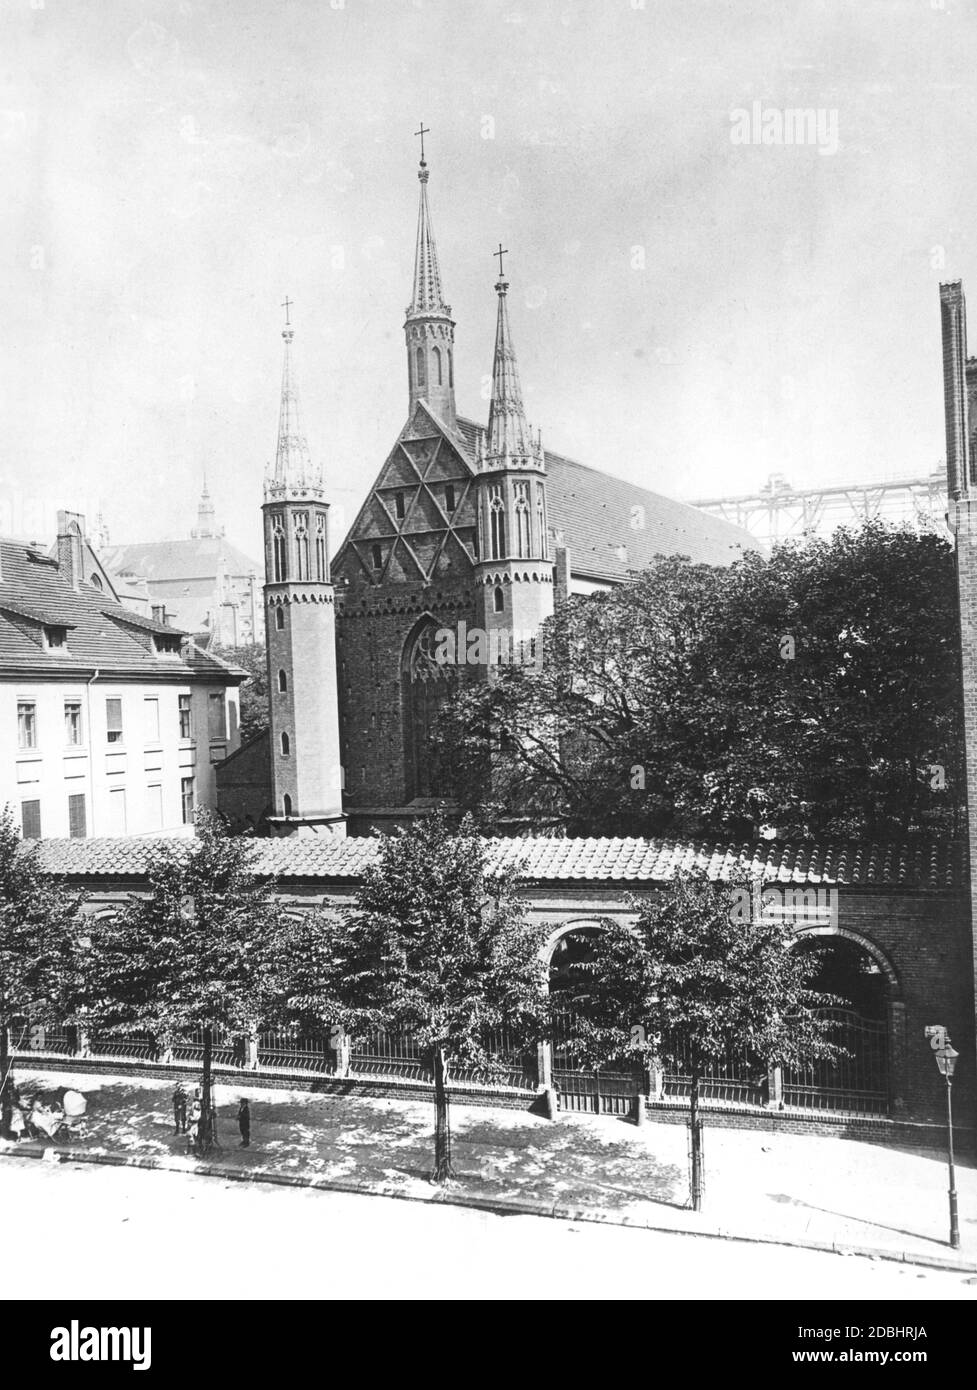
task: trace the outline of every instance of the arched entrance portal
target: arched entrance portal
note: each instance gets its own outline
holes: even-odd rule
[[[642,1072],[627,1058],[596,1070],[582,1067],[566,1046],[577,1014],[586,1011],[588,980],[587,964],[593,959],[593,939],[601,929],[598,923],[580,922],[562,930],[551,943],[549,990],[556,1004],[552,1043],[552,1080],[560,1108],[595,1113],[626,1115],[632,1112],[638,1095],[644,1090]]]
[[[813,957],[816,968],[809,981],[809,988],[839,997],[840,1003],[819,1012],[834,1022],[832,1038],[845,1051],[833,1061],[816,1061],[799,1068],[785,1069],[783,1079],[784,1105],[865,1114],[888,1115],[892,1093],[892,1062],[890,1048],[896,990],[894,972],[878,951],[870,950],[867,944],[848,936],[811,934],[801,938],[794,949]]]
[[[436,762],[432,754],[431,739],[437,720],[439,709],[451,690],[453,673],[449,667],[437,661],[435,654],[438,625],[432,617],[425,617],[416,624],[405,644],[402,661],[401,678],[406,800],[436,796],[445,792]]]

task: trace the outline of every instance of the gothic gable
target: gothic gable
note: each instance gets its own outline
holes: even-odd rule
[[[348,581],[352,585],[428,583],[470,576],[475,550],[475,472],[462,440],[453,436],[423,405],[419,405],[385,462],[332,567],[335,578]]]

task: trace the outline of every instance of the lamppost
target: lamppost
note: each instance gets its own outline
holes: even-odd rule
[[[950,1244],[953,1249],[960,1248],[960,1242],[953,1144],[952,1095],[952,1079],[959,1054],[952,1046],[945,1027],[938,1025],[925,1027],[925,1035],[929,1040],[940,1073],[945,1076],[948,1138]]]

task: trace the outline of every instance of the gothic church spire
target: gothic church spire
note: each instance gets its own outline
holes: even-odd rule
[[[454,323],[451,318],[451,306],[445,302],[437,249],[427,195],[429,171],[423,152],[423,136],[429,132],[421,123],[422,148],[418,176],[420,188],[412,299],[406,310],[405,333],[407,347],[410,409],[412,417],[416,403],[423,400],[440,420],[450,428],[456,427],[453,369]]]
[[[542,465],[540,439],[533,436],[526,419],[515,353],[508,319],[507,300],[508,283],[501,270],[501,258],[505,253],[501,248],[494,254],[500,258],[500,277],[495,286],[498,297],[498,308],[492,379],[492,389],[487,432],[484,449],[483,466],[489,468],[510,466]]]
[[[265,498],[319,495],[324,491],[321,467],[313,464],[308,444],[301,423],[298,391],[292,360],[292,345],[294,330],[290,323],[291,300],[285,299],[286,325],[282,332],[284,352],[276,459],[273,474],[265,478]]]

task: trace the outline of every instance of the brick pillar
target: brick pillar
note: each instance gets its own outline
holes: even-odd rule
[[[648,1099],[659,1102],[664,1096],[664,1067],[662,1061],[659,1057],[655,1056],[649,1059],[647,1073]]]
[[[345,1077],[349,1075],[351,1062],[351,1044],[349,1036],[344,1030],[336,1028],[330,1035],[330,1045],[335,1055],[335,1075],[339,1077]]]
[[[245,1067],[249,1070],[257,1070],[259,1065],[259,1036],[257,1026],[250,1030],[246,1040]]]
[[[766,1107],[772,1110],[780,1110],[784,1109],[783,1088],[783,1072],[781,1066],[770,1064],[767,1072],[768,1084],[768,1098],[766,1102]]]
[[[889,1099],[892,1114],[896,1116],[904,1115],[906,1110],[907,1062],[906,1009],[904,1002],[891,1000],[888,1005],[887,1012],[889,1052]]]

